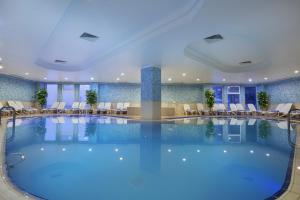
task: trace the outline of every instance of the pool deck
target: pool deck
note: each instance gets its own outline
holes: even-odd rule
[[[10,117],[8,118],[3,118],[0,127],[0,165],[1,169],[0,170],[0,200],[17,200],[36,199],[40,199],[29,194],[25,193],[12,184],[6,174],[5,163],[5,134],[6,126],[7,122]],[[300,200],[300,124],[297,124],[296,131],[297,129],[297,138],[294,156],[293,166],[291,178],[290,183],[288,188],[282,196],[277,199],[284,200]],[[32,115],[28,117],[40,116],[42,115]],[[21,117],[26,117],[25,115]],[[195,117],[197,116],[192,116]]]

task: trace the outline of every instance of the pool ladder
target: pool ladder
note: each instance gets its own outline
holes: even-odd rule
[[[296,111],[300,111],[300,109],[296,109],[294,108],[290,110],[288,114],[288,119],[286,120],[288,120],[287,124],[288,128],[287,126],[288,134],[288,141],[291,146],[295,148],[300,148],[300,145],[298,145],[292,141],[291,136],[291,113]]]
[[[24,161],[25,159],[25,155],[21,153],[12,153],[6,156],[8,159],[15,156],[17,159],[13,161],[15,162],[9,163],[8,162],[6,163],[7,167],[12,168],[16,165]]]
[[[16,111],[14,107],[10,106],[3,106],[0,110],[0,126],[2,123],[2,111],[5,110],[12,110],[13,114],[13,121],[12,132],[12,136],[6,139],[7,142],[9,142],[13,140],[15,133],[16,116]]]

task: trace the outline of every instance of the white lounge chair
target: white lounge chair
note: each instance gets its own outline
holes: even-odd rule
[[[42,112],[52,112],[50,111],[55,112],[56,111],[57,113],[57,109],[59,105],[59,102],[54,102],[50,108],[43,109]]]
[[[79,112],[79,102],[73,102],[71,109],[71,110],[74,114],[74,112]]]
[[[117,114],[121,114],[123,112],[124,108],[124,104],[120,102],[118,104],[117,102],[116,113]]]
[[[191,109],[189,104],[184,104],[183,107],[185,116],[186,115],[191,115],[197,113],[197,111]]]
[[[111,113],[112,106],[111,102],[106,102],[105,105],[105,109],[107,113]]]
[[[105,103],[104,102],[100,102],[99,104],[98,102],[97,111],[98,113],[102,113],[106,111],[105,108]]]
[[[235,104],[231,104],[229,105],[230,109],[229,113],[234,114],[236,115],[238,112],[238,110]]]
[[[249,111],[248,112],[253,115],[256,114],[257,114],[257,110],[253,104],[247,104]]]
[[[19,101],[15,101],[15,104],[24,111],[27,112],[32,113],[36,113],[38,110],[35,108],[29,107],[25,107],[23,103]]]
[[[293,103],[286,103],[285,105],[281,107],[278,113],[279,118],[280,117],[284,117],[287,116],[293,105]]]
[[[219,103],[221,104],[218,104],[218,113],[225,114],[227,113],[227,110],[224,104],[223,103]]]
[[[276,108],[274,109],[276,110],[265,111],[260,112],[264,115],[271,116],[278,116],[279,113],[282,108],[285,104],[281,103],[279,104],[278,104]]]
[[[57,108],[57,113],[61,112],[60,113],[66,112],[65,111],[65,107],[66,103],[64,102],[60,102],[58,107]]]
[[[198,114],[202,115],[204,112],[204,105],[201,103],[197,103],[196,105]]]
[[[243,105],[239,103],[240,104],[236,104],[237,112],[241,114],[245,114],[246,112],[246,111]]]
[[[86,113],[87,112],[86,103],[87,102],[80,102],[79,107],[79,112],[82,113]]]
[[[17,113],[21,113],[23,111],[22,108],[21,108],[13,101],[9,101],[7,102],[9,106],[13,107]]]
[[[127,115],[128,108],[130,105],[130,103],[129,102],[125,102],[123,105],[123,111],[122,111],[124,115],[126,113]]]

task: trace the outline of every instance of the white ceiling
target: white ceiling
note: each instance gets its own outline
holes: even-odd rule
[[[24,1],[14,0],[0,0],[0,55],[2,59],[0,73],[15,75],[34,80],[43,80],[46,76],[48,81],[89,82],[92,76],[96,82],[117,82],[118,76],[121,82],[140,82],[140,67],[147,65],[159,65],[162,69],[162,81],[167,82],[170,77],[172,82],[193,83],[220,83],[225,78],[226,82],[237,83],[248,83],[248,78],[252,79],[253,83],[278,80],[298,76],[294,71],[300,69],[300,11],[300,0],[294,0],[197,0],[84,0],[28,0]],[[215,34],[221,34],[225,39],[214,43],[208,43],[202,39]],[[85,32],[100,36],[95,42],[80,39],[80,35]],[[251,60],[252,64],[240,65],[239,62]],[[57,60],[67,60],[65,64],[53,63]],[[186,72],[186,76],[181,75]]]

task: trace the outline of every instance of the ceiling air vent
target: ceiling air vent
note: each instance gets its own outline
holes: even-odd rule
[[[215,35],[214,35],[204,38],[204,40],[208,43],[212,43],[220,41],[224,39],[222,35],[218,34]]]
[[[56,60],[53,62],[63,64],[67,63],[67,61],[63,60]]]
[[[241,65],[248,64],[252,64],[252,61],[247,60],[247,61],[240,62],[239,64]]]
[[[85,32],[81,34],[80,38],[88,41],[92,42],[96,41],[99,37],[95,35],[88,33]]]

